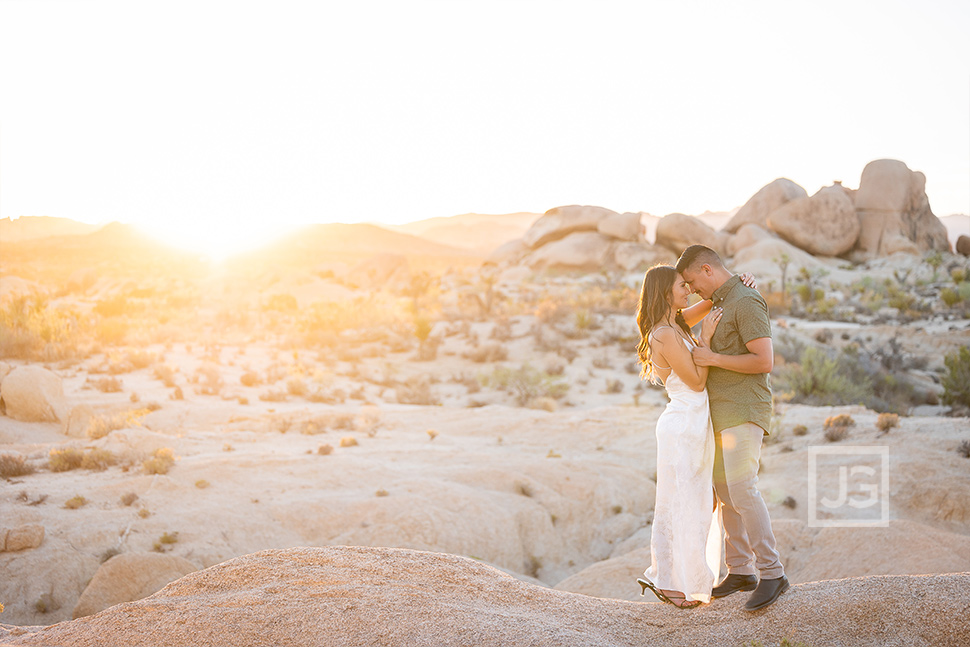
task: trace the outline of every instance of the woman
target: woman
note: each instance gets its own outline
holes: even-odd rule
[[[721,530],[712,481],[714,444],[706,386],[708,368],[694,365],[691,350],[698,345],[709,346],[722,312],[704,299],[690,307],[690,287],[676,269],[667,265],[657,265],[646,272],[637,314],[637,322],[641,336],[637,354],[643,366],[641,376],[654,383],[663,382],[670,401],[657,421],[657,487],[651,541],[651,565],[640,580],[641,596],[648,587],[663,601],[681,608],[693,608],[710,601],[710,593],[720,569]],[[690,328],[702,321],[701,339],[694,339]],[[742,275],[742,280],[750,286],[753,282],[750,275]]]

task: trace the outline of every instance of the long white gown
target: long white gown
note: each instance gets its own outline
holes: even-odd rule
[[[722,544],[720,506],[713,512],[713,468],[715,449],[707,391],[693,391],[672,370],[664,384],[670,401],[657,421],[657,487],[651,541],[651,563],[644,576],[658,588],[683,592],[687,600],[710,601],[711,590],[719,574]]]

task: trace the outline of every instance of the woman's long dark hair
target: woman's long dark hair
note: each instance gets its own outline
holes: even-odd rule
[[[642,366],[640,377],[654,383],[659,382],[652,360],[652,353],[649,342],[649,335],[654,326],[665,320],[671,306],[669,300],[678,272],[673,266],[660,264],[650,268],[645,274],[636,317],[641,339],[637,349],[638,359]],[[676,321],[690,339],[694,337],[678,309]]]

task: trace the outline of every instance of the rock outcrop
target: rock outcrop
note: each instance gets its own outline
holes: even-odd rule
[[[547,243],[529,255],[525,262],[530,266],[538,269],[569,268],[588,270],[595,270],[603,267],[610,258],[612,239],[594,231],[577,231],[557,240]]]
[[[805,251],[819,256],[838,256],[851,250],[858,240],[861,226],[851,199],[839,184],[822,189],[810,197],[797,198],[772,211],[767,218],[767,226],[784,239]]]
[[[853,260],[864,260],[900,252],[919,254],[929,251],[950,251],[950,246],[946,229],[942,222],[932,213],[925,190],[926,179],[923,173],[910,170],[902,161],[882,159],[868,163],[863,171],[860,182],[860,186],[855,195],[855,205],[861,224],[861,234],[853,252]]]
[[[956,245],[956,252],[965,256],[970,256],[970,236],[965,235],[961,235],[957,240]]]
[[[11,529],[0,529],[0,552],[13,552],[36,548],[42,544],[45,536],[45,529],[43,525],[37,524],[24,524]]]
[[[611,214],[607,215],[600,220],[597,225],[597,231],[606,236],[620,240],[635,241],[641,239],[641,231],[640,214],[627,212],[622,214]]]
[[[27,365],[15,368],[5,377],[0,385],[0,397],[5,402],[6,415],[17,420],[28,422],[41,422],[58,421],[67,415],[67,408],[61,378],[52,372],[40,366]]]
[[[553,241],[561,239],[572,233],[582,231],[596,231],[601,221],[610,216],[620,216],[616,212],[601,207],[572,205],[553,208],[545,212],[525,233],[522,240],[530,249],[535,249]]]
[[[157,553],[125,553],[111,558],[101,565],[94,577],[85,589],[73,611],[73,619],[92,615],[117,604],[135,601],[146,597],[158,591],[171,582],[197,570],[196,566],[182,557]]]
[[[471,559],[444,554],[385,548],[329,547],[264,551],[234,559],[183,577],[147,599],[112,607],[97,615],[45,627],[0,626],[0,642],[11,645],[269,645],[500,646],[511,645],[609,647],[667,643],[673,639],[680,645],[771,643],[784,638],[811,644],[892,645],[961,645],[970,635],[966,619],[966,591],[970,584],[970,573],[921,576],[892,576],[822,581],[794,586],[767,610],[753,613],[743,611],[745,596],[731,596],[687,613],[667,605],[609,600],[567,593],[522,582]]]
[[[762,188],[744,204],[724,227],[724,231],[734,234],[745,224],[754,224],[765,228],[767,219],[772,212],[791,201],[808,196],[806,190],[789,179],[783,178],[778,178]]]
[[[663,217],[657,225],[656,234],[656,244],[665,247],[678,256],[689,246],[695,244],[705,245],[720,252],[722,240],[714,230],[700,219],[693,216],[677,213],[673,213]]]

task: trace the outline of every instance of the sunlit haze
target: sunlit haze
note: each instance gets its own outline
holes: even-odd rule
[[[937,216],[970,212],[970,3],[937,0],[920,2],[746,2],[722,3],[406,2],[274,3],[224,2],[0,2],[0,217],[57,216],[92,223],[119,221],[135,224],[180,245],[220,255],[260,243],[287,227],[310,222],[402,222],[465,213],[539,212],[563,204],[594,204],[620,211],[697,213],[733,209],[775,177],[789,177],[812,193],[837,179],[855,188],[866,162],[888,156],[926,174],[930,203]]]

